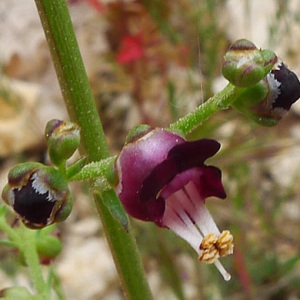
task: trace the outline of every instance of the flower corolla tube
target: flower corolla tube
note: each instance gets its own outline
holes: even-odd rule
[[[119,179],[116,190],[123,205],[128,214],[135,218],[146,221],[151,221],[160,227],[168,228],[189,243],[199,255],[199,260],[209,263],[214,263],[223,276],[225,280],[230,280],[230,275],[224,268],[218,258],[233,253],[233,238],[228,230],[220,232],[209,212],[205,206],[205,201],[207,197],[213,196],[224,199],[226,195],[221,180],[221,172],[217,167],[204,165],[204,161],[218,152],[220,145],[217,141],[209,139],[203,139],[195,141],[187,141],[177,133],[159,128],[153,129],[149,128],[143,132],[134,136],[126,143],[116,161],[116,167]]]

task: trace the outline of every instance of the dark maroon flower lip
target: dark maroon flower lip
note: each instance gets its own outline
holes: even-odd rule
[[[269,76],[273,76],[274,80],[278,81],[279,87],[278,86],[279,92],[277,96],[274,100],[272,104],[273,109],[277,108],[281,108],[287,111],[291,108],[291,105],[297,101],[300,97],[300,83],[298,78],[295,73],[288,69],[284,63],[280,60],[271,71]]]
[[[300,83],[298,78],[296,74],[287,68],[287,66],[279,59],[261,83],[267,88],[268,92],[264,99],[250,108],[254,115],[260,118],[268,120],[274,120],[270,124],[277,124],[287,113],[290,109],[293,104],[300,98]]]
[[[220,148],[220,145],[217,141],[209,139],[203,139],[201,140],[187,142],[177,145],[170,149],[166,159],[155,167],[153,169],[147,178],[143,182],[140,194],[140,201],[146,201],[159,193],[160,190],[178,174],[186,170],[191,168],[203,166],[205,160],[211,157],[217,153]]]

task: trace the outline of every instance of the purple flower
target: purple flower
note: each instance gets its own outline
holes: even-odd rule
[[[187,141],[178,134],[158,128],[153,130],[149,129],[141,136],[130,141],[125,145],[117,159],[116,164],[119,180],[116,190],[126,210],[131,216],[144,221],[151,221],[162,227],[168,228],[187,241],[199,255],[199,260],[211,263],[214,262],[226,280],[231,278],[217,259],[221,256],[231,254],[233,249],[232,236],[228,231],[220,232],[204,204],[207,197],[214,196],[225,199],[226,195],[221,180],[221,172],[217,167],[204,165],[205,160],[215,154],[220,149],[220,144],[214,140],[206,139],[194,141]]]

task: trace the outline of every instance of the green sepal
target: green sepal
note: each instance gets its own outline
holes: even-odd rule
[[[241,88],[239,93],[236,99],[231,105],[237,109],[248,108],[258,104],[259,103],[268,95],[269,91],[267,87],[265,86],[263,82],[260,82],[252,86],[245,88]]]
[[[258,115],[254,111],[255,106],[264,101],[264,99],[268,96],[269,90],[263,80],[258,83],[250,87],[242,89],[237,98],[232,104],[232,107],[236,109],[245,115],[250,119],[260,125],[269,127],[277,125],[279,120],[270,117]]]
[[[145,124],[141,124],[134,126],[130,131],[127,136],[125,140],[125,144],[131,143],[135,141],[146,134],[148,132],[152,130],[152,129],[149,125]]]
[[[104,204],[107,208],[115,220],[119,222],[119,223],[124,229],[127,233],[129,230],[129,222],[127,214],[126,214],[122,205],[114,190],[110,188],[110,189],[105,190],[103,191],[102,189],[101,193],[96,191],[101,197],[103,199],[105,199]]]

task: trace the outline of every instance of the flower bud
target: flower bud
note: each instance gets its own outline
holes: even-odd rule
[[[67,181],[58,170],[48,166],[45,166],[39,163],[23,163],[17,165],[11,169],[8,175],[8,182],[2,192],[2,197],[5,202],[12,207],[27,227],[34,229],[42,228],[51,224],[65,220],[71,212],[72,206],[72,197],[69,190]]]
[[[47,123],[45,131],[45,137],[47,141],[49,156],[54,165],[59,166],[63,162],[70,158],[74,154],[75,150],[79,147],[80,141],[80,131],[78,126],[74,123],[68,121],[64,121],[53,119]]]
[[[294,102],[300,97],[300,83],[296,74],[287,68],[279,58],[271,70],[264,79],[255,85],[247,88],[240,94],[238,99],[233,104],[234,107],[244,113],[250,118],[261,125],[268,126],[272,126],[277,124],[281,118],[285,116]]]
[[[257,83],[262,79],[269,73],[277,59],[275,53],[269,50],[262,50],[258,49],[253,43],[245,39],[240,39],[231,45],[224,57],[225,62],[224,63],[222,69],[223,76],[231,83],[236,86],[240,87],[244,87],[251,86]]]
[[[42,264],[47,265],[57,256],[59,255],[62,250],[62,244],[58,237],[54,236],[48,236],[39,237],[37,241],[36,242],[37,251],[40,257],[40,260]]]

